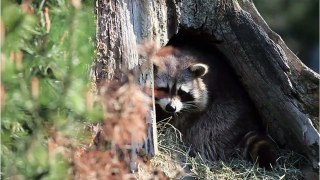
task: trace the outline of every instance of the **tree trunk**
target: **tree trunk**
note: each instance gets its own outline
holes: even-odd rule
[[[251,0],[199,0],[195,1],[187,0],[158,0],[154,1],[142,0],[96,0],[97,22],[97,59],[93,68],[93,76],[96,82],[106,79],[121,78],[121,70],[138,68],[140,61],[137,52],[137,45],[147,40],[152,40],[161,45],[166,44],[171,37],[181,29],[192,29],[200,33],[209,34],[212,38],[223,41],[218,47],[228,58],[229,62],[241,80],[259,112],[272,137],[281,146],[289,148],[306,155],[315,168],[319,163],[319,134],[315,128],[319,129],[319,75],[308,68],[295,56],[285,44],[279,35],[272,31],[260,15]],[[153,79],[150,65],[150,75],[141,75],[140,83],[144,84]],[[153,129],[155,124],[153,119]]]

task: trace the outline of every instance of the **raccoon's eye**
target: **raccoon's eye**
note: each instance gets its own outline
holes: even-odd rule
[[[187,92],[180,89],[179,89],[177,93],[179,97],[180,96],[182,102],[191,102],[195,100],[192,94]]]
[[[178,95],[182,98],[186,97],[187,95],[188,97],[188,93],[180,89],[178,91]]]

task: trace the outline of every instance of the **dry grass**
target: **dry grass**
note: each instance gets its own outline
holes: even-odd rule
[[[199,179],[268,179],[302,179],[302,172],[297,168],[300,164],[305,162],[305,158],[298,154],[284,150],[279,153],[279,157],[277,160],[277,165],[272,168],[272,170],[267,170],[255,166],[251,163],[245,160],[240,156],[224,162],[220,161],[216,162],[210,162],[203,159],[199,156],[193,157],[188,156],[189,148],[184,145],[181,140],[181,136],[178,130],[168,124],[168,123],[163,122],[158,124],[159,130],[159,142],[160,154],[152,159],[152,164],[160,169],[170,178],[188,179],[192,178]],[[185,173],[181,173],[183,168]]]

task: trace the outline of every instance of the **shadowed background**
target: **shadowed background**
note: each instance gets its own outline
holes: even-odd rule
[[[268,1],[254,0],[254,3],[260,13],[272,30],[281,36],[286,43],[289,48],[309,67],[315,71],[319,73],[319,0],[307,0],[303,1],[289,0],[270,0]]]

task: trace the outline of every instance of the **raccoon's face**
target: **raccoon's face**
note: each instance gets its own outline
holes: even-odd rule
[[[154,67],[155,99],[158,106],[167,113],[174,115],[179,115],[179,113],[196,112],[204,110],[206,108],[208,96],[206,86],[203,82],[202,78],[208,71],[208,66],[204,64],[182,59],[174,56],[167,56],[159,58],[160,63],[157,63]]]

